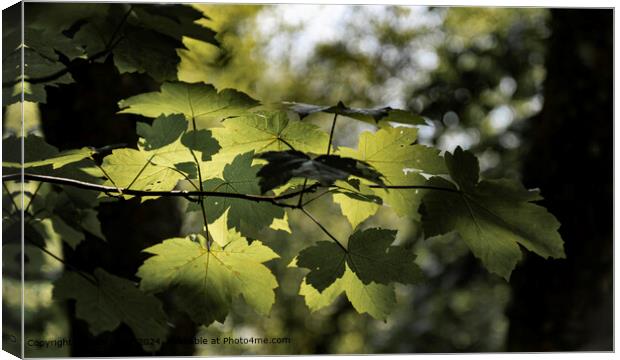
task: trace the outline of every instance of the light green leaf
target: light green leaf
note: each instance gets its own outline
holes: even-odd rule
[[[161,302],[152,295],[148,295],[139,290],[134,284],[126,279],[111,274],[100,268],[94,270],[94,277],[91,283],[87,279],[76,272],[66,271],[63,276],[54,283],[53,297],[57,300],[76,299],[76,316],[88,323],[90,332],[94,335],[98,335],[106,331],[114,331],[122,322],[130,327],[136,338],[143,339],[157,339],[158,341],[143,343],[143,348],[147,351],[156,351],[166,339],[168,332],[166,315],[163,310]]]
[[[228,216],[229,208],[219,218],[212,223],[210,223],[208,228],[211,236],[216,243],[222,247],[226,246],[229,243],[236,240],[242,239],[241,234],[233,228],[229,228],[228,223]]]
[[[249,246],[245,238],[238,238],[222,247],[216,242],[212,244],[210,250],[187,238],[172,238],[143,251],[155,255],[145,261],[136,274],[142,279],[140,285],[141,289],[147,292],[162,292],[170,289],[179,295],[179,301],[182,309],[190,315],[195,322],[206,325],[216,321],[223,322],[230,308],[233,298],[243,295],[244,301],[262,315],[268,315],[275,300],[274,290],[278,284],[275,277],[263,263],[278,257],[272,250],[255,240]],[[196,235],[203,242],[207,241],[201,235]]]
[[[80,164],[81,161],[89,163],[89,161],[84,159],[90,158],[95,152],[95,150],[87,147],[58,152],[57,148],[45,142],[43,138],[31,134],[24,138],[12,136],[3,139],[3,162],[4,174],[11,174],[18,173],[20,168],[22,141],[24,149],[24,168],[28,169],[28,173],[47,175],[52,175],[63,177],[68,177],[79,180],[94,182],[96,179],[86,175],[82,170],[86,164]],[[91,160],[90,164],[95,165]]]
[[[424,198],[426,213],[423,219],[426,237],[443,234],[456,230],[460,236],[467,244],[476,257],[480,259],[489,271],[498,274],[508,280],[512,271],[522,256],[519,245],[543,257],[564,258],[563,242],[557,230],[561,224],[546,209],[533,203],[542,199],[537,190],[527,190],[518,182],[511,180],[485,180],[478,182],[478,162],[472,154],[457,148],[453,154],[445,154],[446,164],[458,187],[443,178],[435,177],[431,179],[430,185],[446,188],[452,191],[429,191]]]
[[[348,219],[353,229],[356,229],[358,225],[376,213],[382,204],[382,199],[374,194],[373,189],[368,188],[366,185],[360,184],[358,180],[354,179],[356,181],[358,189],[356,189],[347,182],[340,181],[336,183],[341,189],[337,192],[333,194],[333,201],[340,206],[342,214]]]
[[[155,191],[169,191],[175,188],[179,180],[185,179],[183,175],[173,168],[174,164],[170,164],[170,159],[159,157],[157,151],[150,152],[131,149],[117,149],[103,159],[102,167],[110,178],[104,182],[104,185],[128,189]],[[158,198],[155,196],[142,198],[144,200]],[[156,160],[164,160],[162,165],[156,163]],[[124,195],[126,199],[132,196]]]
[[[395,186],[418,186],[425,185],[426,179],[420,174],[442,174],[447,173],[443,160],[439,155],[439,151],[435,149],[414,143],[417,137],[417,129],[413,128],[399,127],[394,128],[386,126],[382,128],[375,133],[365,132],[360,135],[358,149],[340,147],[337,153],[343,156],[355,158],[366,162],[383,175],[386,185]],[[415,220],[419,219],[418,209],[425,191],[421,189],[387,189],[377,188],[372,190],[378,196],[400,216]]]
[[[305,278],[300,287],[300,295],[304,296],[307,305],[311,311],[316,311],[326,307],[333,303],[340,294],[344,293],[355,309],[359,313],[367,313],[377,319],[386,319],[396,304],[395,295],[393,285],[385,285],[373,283],[366,285],[351,270],[348,265],[345,265],[344,275],[333,283],[323,291],[319,292],[313,287],[307,284]]]
[[[258,231],[270,226],[274,218],[282,218],[285,210],[268,202],[262,202],[248,201],[244,199],[228,198],[220,198],[211,196],[206,198],[204,202],[207,208],[207,218],[210,223],[218,218],[228,209],[228,228],[234,227],[246,236],[255,236]],[[237,155],[232,163],[225,166],[223,173],[223,179],[211,179],[204,182],[203,187],[205,191],[215,191],[258,195],[260,194],[259,180],[256,175],[261,166],[252,166],[253,152]]]
[[[322,153],[326,150],[329,138],[327,134],[318,127],[314,125],[295,120],[291,120],[286,112],[258,112],[240,117],[226,120],[223,128],[215,128],[212,133],[224,150],[229,153],[244,153],[250,151],[257,153],[269,151],[276,151],[291,150],[291,147],[301,152]]]
[[[119,102],[120,113],[131,113],[154,118],[160,115],[183,114],[187,120],[195,120],[199,128],[209,128],[215,126],[220,126],[220,122],[224,119],[245,113],[247,109],[258,105],[257,101],[245,94],[231,89],[225,89],[218,92],[212,85],[203,83],[189,83],[178,81],[174,82],[164,82],[159,92],[152,92],[134,96]]]

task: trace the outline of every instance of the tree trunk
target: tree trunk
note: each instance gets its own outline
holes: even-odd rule
[[[84,64],[71,73],[76,83],[47,88],[48,102],[41,105],[42,127],[46,141],[62,150],[91,146],[98,147],[121,143],[128,147],[135,147],[137,140],[135,125],[139,117],[130,115],[116,115],[118,100],[140,93],[157,90],[157,86],[148,76],[131,74],[120,75],[109,58],[104,63]],[[179,235],[181,224],[181,216],[175,200],[168,197],[141,203],[139,199],[125,201],[103,202],[98,207],[98,215],[106,243],[86,233],[86,240],[74,250],[65,245],[64,250],[66,261],[88,272],[99,266],[115,275],[138,281],[135,275],[138,268],[147,256],[140,251],[165,239]],[[153,354],[145,353],[128,326],[123,324],[115,331],[103,333],[95,337],[89,331],[86,323],[75,317],[74,309],[69,308],[72,345],[71,356],[144,356]],[[178,315],[168,320],[174,325],[173,334],[186,340],[195,334],[196,327],[185,315]],[[165,344],[157,355],[193,355],[193,346]]]
[[[531,147],[524,163],[523,176],[527,187],[539,187],[545,199],[542,204],[561,221],[560,232],[565,242],[566,259],[546,260],[530,254],[514,273],[511,282],[513,289],[513,300],[509,309],[510,326],[507,345],[509,351],[524,351],[613,350],[613,342],[613,94],[613,10],[572,10],[559,9],[551,11],[550,27],[552,32],[549,42],[546,64],[547,72],[544,93],[544,106],[538,117],[532,120],[526,139],[531,139]]]

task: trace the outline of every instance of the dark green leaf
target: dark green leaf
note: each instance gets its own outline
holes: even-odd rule
[[[178,139],[179,137],[187,128],[188,123],[184,116],[179,114],[176,114],[167,116],[162,115],[155,119],[151,125],[141,122],[137,123],[136,128],[137,134],[144,139],[144,146],[145,150],[152,150],[157,149],[172,143]]]
[[[478,162],[472,154],[457,148],[453,154],[445,154],[446,165],[458,187],[443,178],[435,177],[431,179],[430,185],[445,188],[452,191],[429,191],[424,198],[425,212],[423,219],[425,232],[428,237],[447,233],[456,230],[460,236],[467,244],[476,257],[480,258],[489,271],[498,274],[508,280],[512,271],[522,256],[519,245],[544,257],[564,258],[563,242],[557,230],[560,225],[554,216],[547,212],[545,208],[531,203],[542,199],[537,190],[527,190],[518,182],[511,180],[485,180],[478,182]]]
[[[283,209],[267,202],[255,202],[242,199],[230,198],[207,197],[204,202],[207,207],[207,217],[209,222],[213,222],[218,218],[229,208],[228,219],[228,226],[237,228],[244,236],[253,236],[260,230],[269,227],[274,218],[281,218],[285,215]],[[223,179],[211,179],[204,182],[202,187],[207,191],[215,191],[260,195],[259,179],[256,175],[261,166],[252,166],[253,152],[237,155],[231,164],[226,165],[223,171]]]
[[[372,282],[383,284],[388,284],[393,282],[408,283],[417,283],[423,278],[420,268],[414,262],[415,256],[411,251],[400,246],[390,246],[395,239],[396,231],[379,229],[369,229],[358,231],[351,235],[346,252],[340,247],[333,243],[327,242],[320,242],[300,252],[296,265],[311,269],[305,281],[319,291],[323,291],[344,274],[346,264],[363,284],[367,285]]]
[[[86,321],[92,334],[96,335],[116,329],[123,322],[130,327],[137,339],[156,339],[157,341],[143,342],[143,348],[147,351],[154,351],[158,350],[167,337],[168,331],[167,319],[161,303],[156,297],[144,293],[128,280],[111,274],[100,268],[94,270],[95,277],[90,281],[86,279],[87,275],[82,276],[75,272],[67,271],[54,284],[53,297],[58,300],[76,299],[76,316]]]
[[[369,123],[376,124],[382,121],[395,122],[414,125],[425,124],[424,119],[419,115],[414,114],[408,111],[398,109],[394,109],[390,107],[374,108],[352,108],[348,107],[341,102],[334,106],[322,106],[302,103],[288,102],[284,102],[285,107],[299,114],[300,117],[303,118],[314,113],[321,112],[337,114],[349,117]]]
[[[332,241],[319,241],[315,245],[301,251],[297,257],[297,266],[311,269],[306,278],[306,282],[310,284],[318,290],[322,291],[327,288],[339,278],[343,277],[345,270],[345,262],[347,258],[346,253],[337,245]]]
[[[220,147],[218,143],[212,136],[211,131],[207,130],[192,130],[184,134],[181,138],[181,143],[187,147],[192,150],[200,151],[202,155],[201,161],[207,161],[211,159],[211,156],[215,154],[219,151]]]

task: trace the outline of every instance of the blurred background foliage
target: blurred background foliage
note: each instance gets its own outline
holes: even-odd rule
[[[350,106],[371,107],[387,106],[408,108],[421,113],[428,123],[419,130],[420,142],[451,151],[457,146],[472,150],[479,156],[484,177],[523,177],[523,166],[536,141],[531,129],[547,100],[544,93],[554,13],[544,8],[450,8],[383,6],[289,5],[246,5],[196,4],[210,19],[202,22],[218,32],[219,47],[185,38],[186,50],[180,50],[179,80],[204,81],[220,88],[237,88],[268,104],[284,100],[329,105],[342,101]],[[178,335],[189,334],[205,337],[291,337],[290,344],[258,345],[200,345],[193,347],[162,349],[162,354],[230,355],[237,354],[303,354],[346,353],[532,351],[589,349],[587,338],[549,346],[527,346],[526,336],[511,327],[510,308],[518,305],[512,285],[484,270],[459,238],[449,235],[423,240],[419,224],[398,217],[387,207],[361,225],[399,229],[397,241],[413,249],[429,280],[419,286],[397,286],[398,307],[385,323],[357,313],[345,299],[312,315],[297,292],[303,272],[286,267],[299,250],[319,240],[315,227],[293,213],[289,214],[292,233],[264,231],[260,239],[276,250],[283,259],[269,263],[281,282],[271,316],[263,319],[238,301],[225,323],[185,330],[178,328]],[[74,75],[78,85],[60,86],[57,95],[48,92],[48,105],[42,109],[42,118],[62,115],[52,105],[64,94],[79,94],[82,86],[106,78],[106,83],[126,87],[129,80],[153,87],[151,80],[115,75],[119,80],[108,80],[105,69]],[[311,210],[336,237],[347,237],[353,231],[337,205],[325,198],[312,203]],[[335,145],[354,146],[361,131],[373,131],[373,126],[354,121],[337,122]],[[187,204],[180,200],[174,204],[171,225],[162,233],[178,231],[183,235],[195,231],[200,221],[183,213]],[[58,320],[56,308],[47,320],[52,325],[35,337],[52,338],[75,331],[65,320]],[[611,327],[605,323],[600,344],[595,349],[611,350]],[[28,312],[51,307],[45,291],[38,297],[27,297],[39,307]],[[96,98],[99,103],[111,104],[134,90],[119,90],[108,99]],[[306,119],[328,129],[331,117],[318,114]],[[611,249],[611,233],[600,234],[603,252]],[[139,227],[149,227],[156,223],[142,214]],[[606,130],[611,129],[610,106],[603,115]],[[524,336],[518,347],[511,346],[510,335]],[[600,271],[611,277],[611,263],[608,259]],[[603,56],[609,56],[606,42],[598,47]],[[79,98],[91,107],[101,105],[88,98]],[[78,103],[68,113],[81,116]],[[602,316],[611,316],[611,307],[607,304]],[[611,299],[611,289],[603,289],[603,296]],[[610,199],[600,211],[610,211]],[[597,160],[612,169],[606,158]],[[575,292],[571,296],[578,297],[585,292]],[[585,25],[577,31],[589,32]],[[12,291],[6,281],[4,291]],[[114,235],[104,229],[108,238]]]

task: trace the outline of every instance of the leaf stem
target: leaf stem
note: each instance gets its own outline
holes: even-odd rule
[[[395,189],[419,189],[434,190],[450,192],[458,193],[462,193],[462,191],[455,189],[440,187],[428,185],[370,185],[367,187],[372,188]]]
[[[310,219],[326,234],[346,253],[348,253],[348,249],[329,232],[321,223],[317,220],[306,210],[302,207],[299,209]]]
[[[336,112],[334,115],[330,132],[328,144],[326,155],[328,155],[330,154],[333,137],[335,129],[336,122],[338,115]]]
[[[198,159],[193,150],[196,146],[196,136],[191,137],[193,141],[192,148],[188,148],[194,160],[196,165],[199,184],[199,191],[204,193],[203,183],[201,171],[200,167],[200,163]],[[204,204],[204,195],[199,198],[204,226],[204,230],[206,235],[206,239],[207,251],[210,251],[210,237],[208,229],[208,222],[205,205]],[[196,123],[195,118],[196,117],[192,116],[192,123],[193,131],[197,130]],[[193,114],[193,108],[192,111]]]
[[[297,207],[302,207],[302,203],[304,192],[305,189],[307,184],[308,178],[304,178],[304,181],[302,186],[302,190],[299,195],[299,199],[297,205]]]

